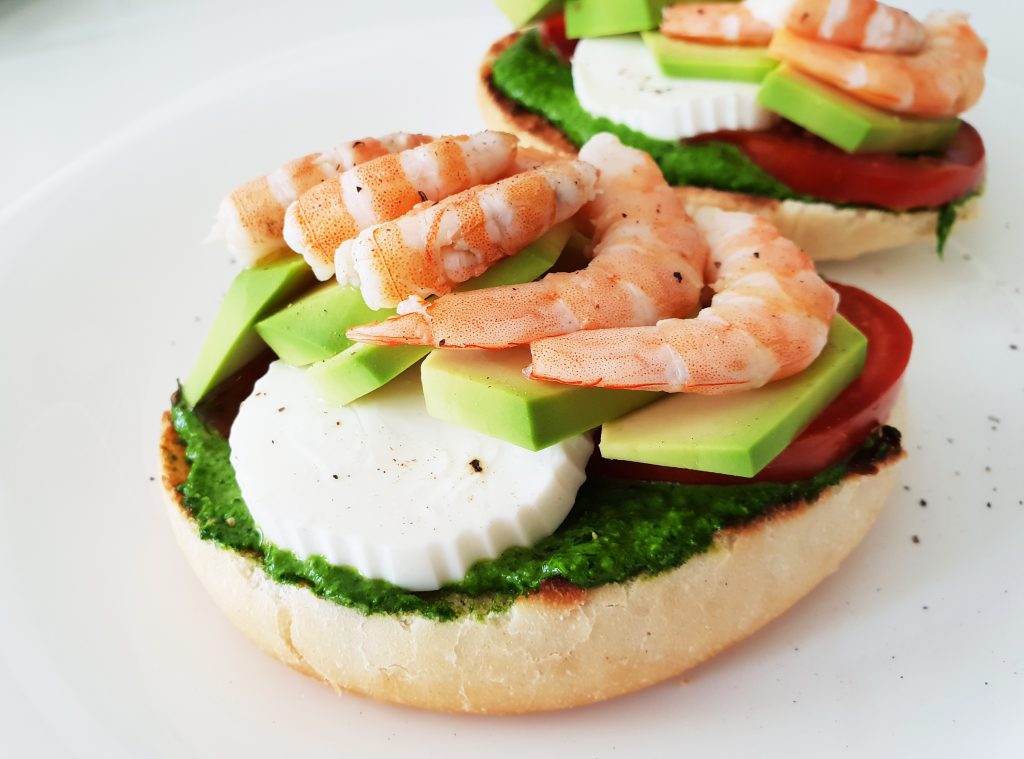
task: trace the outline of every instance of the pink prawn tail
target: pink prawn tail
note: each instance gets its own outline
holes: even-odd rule
[[[420,313],[409,313],[404,315],[391,317],[384,321],[352,327],[345,332],[348,339],[358,343],[389,346],[398,345],[434,345],[435,343],[428,319]]]

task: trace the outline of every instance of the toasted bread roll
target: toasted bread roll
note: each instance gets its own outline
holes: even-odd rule
[[[177,489],[189,472],[184,453],[166,413],[160,449],[168,515],[177,541],[207,591],[233,623],[266,652],[299,671],[343,690],[390,702],[441,711],[489,713],[513,713],[561,709],[622,695],[673,677],[748,636],[788,609],[837,568],[869,530],[895,484],[900,456],[879,464],[874,473],[852,473],[813,503],[777,512],[744,527],[719,532],[712,549],[661,575],[586,590],[565,583],[519,599],[507,610],[443,622],[412,615],[367,615],[316,596],[306,587],[277,583],[251,558],[199,538],[195,521],[183,505]],[[902,403],[898,403],[890,422],[902,424]]]
[[[894,212],[877,209],[837,206],[824,201],[815,203],[792,200],[784,200],[697,187],[681,187],[676,190],[683,196],[688,212],[693,214],[700,208],[710,206],[725,210],[757,213],[765,218],[816,260],[849,260],[865,254],[902,247],[914,242],[934,240],[939,218],[938,210]],[[493,62],[516,39],[518,32],[499,40],[491,46],[481,66],[477,84],[478,104],[487,127],[517,135],[521,145],[573,156],[577,150],[559,129],[541,116],[522,108],[499,92],[490,81]],[[977,196],[958,209],[958,220],[967,220],[976,216],[979,204]]]

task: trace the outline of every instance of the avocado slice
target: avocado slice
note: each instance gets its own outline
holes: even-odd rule
[[[960,128],[961,122],[956,118],[930,119],[905,117],[883,111],[865,103],[784,63],[765,77],[758,95],[758,102],[764,107],[799,125],[847,152],[925,152],[941,150],[947,146]]]
[[[365,303],[359,289],[332,282],[255,324],[258,334],[283,361],[294,366],[304,366],[336,355],[353,344],[345,335],[347,327],[382,319],[394,311],[385,313],[371,309]]]
[[[496,5],[508,18],[517,29],[545,19],[561,10],[564,0],[495,0]]]
[[[184,400],[193,407],[214,387],[259,354],[266,347],[253,325],[264,316],[275,310],[316,281],[307,263],[299,256],[291,256],[286,259],[240,272],[233,281],[208,332],[192,370],[181,386]]]
[[[754,476],[786,447],[863,369],[867,347],[867,338],[843,317],[835,316],[826,345],[820,356],[804,372],[755,390],[719,396],[676,394],[604,426],[600,446],[602,457],[748,477]]]
[[[386,346],[354,344],[335,356],[312,365],[307,371],[325,400],[341,405],[346,405],[389,382],[429,353],[433,348],[426,346]],[[462,284],[457,290],[464,291],[488,287],[532,281],[547,272],[558,259],[573,232],[573,223],[566,221],[557,225],[518,253],[497,263],[481,275]],[[396,313],[394,309],[380,309],[371,319],[381,320]],[[345,329],[370,320],[362,320],[343,325]]]
[[[572,386],[528,379],[521,373],[530,362],[529,346],[499,351],[467,350],[439,350],[432,353],[421,366],[421,378],[428,413],[432,416],[464,426],[531,450],[539,450],[572,436],[579,434],[661,398],[658,393]]]
[[[566,37],[572,39],[617,35],[656,29],[660,25],[663,8],[677,0],[567,0],[565,7]]]
[[[769,55],[767,47],[757,47],[707,44],[676,39],[654,31],[642,33],[642,38],[650,50],[663,73],[670,77],[739,81],[757,83],[762,81],[768,73],[778,66],[778,61]]]

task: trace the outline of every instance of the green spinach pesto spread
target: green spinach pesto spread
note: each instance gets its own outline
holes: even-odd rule
[[[839,482],[848,473],[865,470],[900,450],[898,433],[889,427],[870,437],[850,459],[829,468],[809,480],[794,483],[727,486],[701,486],[605,479],[586,480],[567,519],[555,532],[532,547],[511,547],[495,559],[475,563],[463,580],[433,592],[410,592],[383,580],[365,578],[352,568],[334,566],[318,555],[304,559],[263,539],[241,496],[231,461],[228,441],[180,398],[172,407],[173,426],[185,447],[190,471],[180,490],[185,507],[197,522],[200,537],[252,557],[274,580],[305,585],[318,596],[368,614],[414,614],[441,621],[501,609],[550,580],[565,580],[585,589],[673,570],[692,557],[710,549],[716,531],[747,524],[775,510],[815,500],[826,488]]]

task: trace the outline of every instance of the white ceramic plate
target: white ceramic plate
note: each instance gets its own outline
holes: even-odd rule
[[[8,755],[171,756],[323,756],[350,753],[536,756],[735,756],[760,754],[885,756],[1020,755],[1024,673],[1024,551],[1024,483],[1019,462],[1024,445],[1024,224],[1018,208],[1024,165],[1013,112],[1024,91],[995,82],[974,117],[993,158],[983,221],[958,231],[943,263],[926,246],[826,269],[837,280],[866,286],[901,309],[916,333],[905,483],[865,543],[843,567],[790,613],[751,639],[686,676],[625,699],[565,713],[522,718],[468,718],[415,712],[334,693],[257,652],[215,609],[178,553],[163,517],[156,458],[157,422],[178,377],[186,372],[234,270],[226,252],[200,245],[220,196],[234,184],[296,154],[351,136],[404,129],[432,132],[470,130],[480,125],[471,94],[480,45],[494,30],[438,29],[391,33],[387,58],[373,42],[342,39],[329,49],[287,57],[213,84],[133,127],[50,182],[0,219],[0,749]]]

